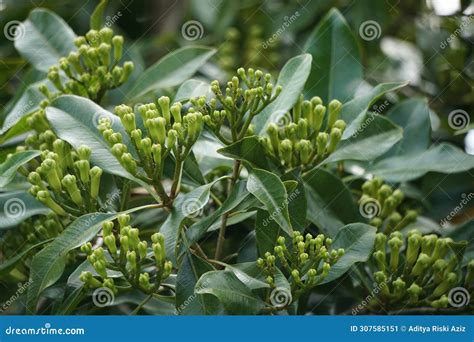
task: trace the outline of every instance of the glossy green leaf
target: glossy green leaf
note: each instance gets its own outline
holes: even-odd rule
[[[367,111],[371,109],[376,109],[373,106],[375,102],[388,92],[394,91],[406,85],[406,83],[384,83],[378,85],[366,93],[356,97],[350,101],[343,104],[340,114],[340,118],[342,119],[347,123],[347,127],[343,135],[343,140],[348,138],[358,133],[359,130],[364,127],[364,123],[367,119]]]
[[[219,310],[219,303],[215,297],[208,295],[195,294],[195,286],[200,277],[205,273],[214,270],[213,266],[202,259],[192,254],[188,251],[184,257],[182,262],[179,268],[176,283],[176,308],[179,315],[204,315],[217,314]]]
[[[345,102],[352,98],[363,79],[363,68],[360,58],[359,47],[351,29],[342,15],[337,9],[332,9],[319,23],[308,39],[304,47],[304,51],[310,53],[313,58],[310,75],[305,87],[305,95],[308,99],[314,96],[320,96],[325,103],[335,99]]]
[[[396,156],[382,160],[374,165],[370,165],[366,171],[374,174],[388,181],[397,182],[409,181],[420,177],[429,172],[437,172],[447,174],[463,172],[474,168],[474,156],[467,154],[460,149],[448,143],[441,143],[425,151],[407,156]]]
[[[303,180],[306,192],[307,208],[307,218],[326,234],[332,237],[336,236],[341,227],[350,223],[364,221],[350,191],[346,185],[336,176],[324,169],[318,168],[312,170],[303,176]]]
[[[388,151],[393,146],[403,138],[403,130],[394,124],[388,119],[377,114],[373,114],[367,113],[366,125],[361,127],[354,135],[347,139],[340,142],[335,152],[330,155],[327,159],[323,161],[323,164],[339,161],[348,160],[370,161],[374,159]]]
[[[227,157],[248,162],[253,165],[260,168],[265,169],[271,169],[272,162],[266,158],[264,147],[260,141],[257,136],[249,136],[251,137],[246,137],[232,144],[218,150],[219,153]]]
[[[298,99],[302,91],[310,72],[312,57],[308,54],[303,54],[292,58],[287,62],[281,71],[276,85],[282,86],[282,91],[275,101],[268,106],[259,114],[254,118],[253,123],[255,127],[255,132],[262,132],[269,123],[275,122],[290,109],[291,109]]]
[[[33,150],[29,150],[25,151],[18,152],[14,154],[4,162],[5,163],[0,164],[0,189],[4,187],[12,181],[15,176],[17,169],[26,163],[38,156],[41,152]]]
[[[100,0],[99,4],[96,7],[90,17],[90,29],[99,30],[102,28],[103,18],[107,7],[108,1],[109,0]]]
[[[390,120],[403,129],[403,139],[394,146],[386,153],[381,157],[384,158],[397,155],[405,155],[424,151],[429,147],[431,135],[430,109],[426,100],[419,98],[413,98],[401,102],[392,108],[387,114],[387,116]]]
[[[153,91],[178,85],[192,76],[209,58],[215,54],[216,50],[210,48],[198,46],[187,46],[179,49],[165,56],[156,63],[142,73],[133,86],[127,96],[130,99],[134,99]]]
[[[232,271],[212,271],[204,274],[199,280],[196,285],[196,293],[201,294],[210,294],[217,297],[229,314],[246,315],[258,314],[265,307],[265,303],[246,286]]]
[[[15,46],[19,53],[37,69],[44,71],[48,71],[49,67],[57,64],[60,58],[66,56],[72,51],[76,50],[74,43],[76,35],[63,19],[46,9],[34,9],[20,28],[24,31],[15,39]]]
[[[195,79],[191,79],[186,81],[179,87],[174,99],[174,102],[183,102],[187,101],[192,98],[196,98],[207,95],[208,100],[211,96],[212,93],[210,89],[210,83]]]
[[[26,191],[17,191],[15,192],[9,192],[0,194],[0,208],[4,208],[0,212],[0,230],[3,229],[13,227],[27,219],[35,215],[45,215],[50,212],[50,209],[45,206]]]
[[[345,253],[331,268],[327,277],[323,280],[322,284],[330,282],[338,278],[348,271],[351,266],[358,262],[364,262],[368,260],[372,252],[375,239],[376,229],[375,227],[361,223],[353,223],[341,228],[334,239],[332,247],[335,249],[344,248]]]
[[[179,194],[175,201],[168,217],[161,227],[159,231],[165,235],[165,247],[167,256],[175,265],[177,262],[177,251],[176,249],[179,238],[183,228],[183,222],[186,217],[199,215],[203,207],[208,203],[210,194],[210,189],[218,180],[194,189],[188,193],[184,194]]]
[[[144,209],[153,207],[153,205],[149,205],[131,209],[127,211],[118,213],[93,213],[82,216],[77,219],[66,228],[53,242],[40,252],[34,256],[31,264],[30,285],[28,289],[27,304],[28,311],[32,313],[36,311],[37,300],[42,292],[47,288],[55,283],[61,276],[65,268],[67,253],[72,250],[80,246],[94,238],[100,230],[104,221],[111,220],[124,213],[129,213]]]
[[[265,205],[267,211],[273,219],[287,234],[291,235],[293,230],[292,228],[288,210],[288,196],[284,185],[278,176],[268,171],[260,169],[252,169],[250,172],[247,183],[247,190],[255,196],[261,203]]]
[[[48,243],[52,241],[52,239],[47,239],[49,240],[46,240],[31,246],[12,257],[0,264],[0,275],[4,275],[10,272],[17,264],[18,263],[28,256],[31,252]]]

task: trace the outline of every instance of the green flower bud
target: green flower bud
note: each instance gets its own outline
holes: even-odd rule
[[[137,267],[137,257],[135,251],[128,251],[126,255],[126,258],[128,262],[129,266],[132,271],[136,271]]]
[[[398,189],[396,189],[392,194],[392,196],[396,199],[397,205],[401,204],[404,198],[404,195],[402,191]]]
[[[377,251],[373,253],[373,256],[377,263],[378,268],[383,272],[385,272],[387,267],[385,255],[386,254],[381,251]]]
[[[28,180],[32,185],[36,185],[42,187],[44,187],[40,174],[37,172],[34,171],[30,172],[28,176]]]
[[[51,188],[58,192],[60,192],[62,188],[60,178],[55,160],[51,159],[46,159],[42,162],[41,166],[44,171],[45,174],[49,184]]]
[[[80,250],[87,255],[91,255],[92,253],[92,246],[90,242],[87,242],[87,243],[81,246]]]
[[[122,84],[128,81],[129,77],[130,77],[134,70],[134,63],[130,61],[128,61],[123,64],[123,72],[119,81],[120,84]]]
[[[90,188],[91,196],[94,200],[98,197],[100,186],[100,181],[103,170],[95,165],[89,172],[90,177],[91,181],[91,186]]]
[[[135,161],[130,153],[124,153],[121,158],[120,160],[125,169],[133,175],[135,175],[137,172],[137,166],[136,161]]]
[[[155,259],[156,259],[157,267],[160,267],[162,263],[164,260],[164,249],[160,243],[154,243],[152,246],[153,251]]]
[[[168,126],[171,122],[170,103],[170,98],[166,96],[163,96],[158,99],[158,103],[161,109],[162,114],[166,121],[166,123]]]
[[[122,56],[123,48],[123,44],[124,40],[122,36],[114,36],[112,39],[112,43],[114,50],[114,60],[117,62],[121,60]]]
[[[163,146],[165,142],[166,136],[166,121],[165,119],[161,117],[157,117],[157,118],[148,119],[146,122],[149,132],[154,142],[157,143],[161,144]]]
[[[301,140],[298,144],[299,149],[300,159],[303,164],[306,164],[310,162],[311,149],[311,145],[310,141],[306,140]]]
[[[449,249],[448,240],[446,239],[438,239],[436,242],[434,250],[432,255],[432,259],[435,260],[440,259],[445,257]]]
[[[151,237],[152,242],[154,243],[158,243],[162,245],[164,245],[164,235],[161,233],[154,233]]]
[[[447,308],[449,303],[449,299],[448,298],[446,295],[443,295],[442,297],[437,300],[435,300],[431,302],[431,306],[434,308]]]
[[[102,284],[98,280],[94,278],[91,272],[86,271],[81,273],[79,279],[83,282],[84,282],[87,287],[94,288],[98,288],[102,286]]]
[[[109,235],[104,238],[104,242],[106,245],[111,254],[117,254],[116,240],[114,235]]]
[[[129,240],[128,236],[121,236],[120,239],[121,255],[123,254],[121,253],[126,253],[129,249]]]
[[[181,111],[182,107],[181,103],[175,103],[172,105],[170,110],[175,122],[181,123]]]
[[[324,132],[320,132],[317,137],[316,141],[317,145],[317,151],[318,159],[322,159],[324,156],[326,152],[326,148],[328,139],[328,134]]]
[[[73,175],[66,175],[62,180],[62,184],[66,189],[73,202],[79,206],[83,206],[83,201],[80,190],[79,189],[76,183],[76,177]]]
[[[167,143],[167,147],[170,149],[174,149],[176,146],[178,138],[178,136],[177,132],[173,129],[172,129],[168,131]]]
[[[145,241],[140,241],[138,245],[138,252],[141,260],[144,260],[146,258],[147,254],[147,242]]]
[[[411,268],[415,262],[416,262],[420,247],[422,239],[422,238],[419,234],[414,234],[408,238],[408,245],[406,255],[406,260],[407,268]]]
[[[105,43],[101,43],[98,49],[98,53],[100,57],[101,61],[101,63],[107,67],[110,65],[110,61],[111,47],[109,44]]]
[[[390,264],[391,270],[394,274],[397,271],[399,263],[399,252],[403,245],[403,241],[401,239],[397,238],[393,238],[388,241],[391,250],[390,259]]]
[[[166,261],[163,268],[164,270],[163,275],[163,279],[165,279],[171,274],[172,270],[172,265],[171,261]]]
[[[418,257],[417,261],[416,261],[415,265],[412,270],[411,274],[415,276],[419,276],[420,275],[426,270],[429,265],[431,260],[429,256],[423,253],[421,253]]]
[[[270,123],[267,128],[267,133],[269,137],[272,149],[275,155],[278,157],[279,148],[280,146],[280,142],[278,134],[278,127],[275,123]]]
[[[450,273],[445,276],[445,280],[438,285],[434,290],[432,294],[433,299],[441,296],[447,292],[454,286],[455,286],[458,280],[458,276],[454,273]]]
[[[409,300],[411,304],[415,304],[417,303],[422,292],[422,288],[418,285],[416,283],[412,283],[412,284],[407,290],[410,299]]]
[[[334,123],[333,128],[337,128],[341,130],[341,132],[345,132],[344,131],[346,127],[346,125],[345,121],[341,120],[338,120]]]
[[[89,182],[89,177],[90,165],[88,160],[79,160],[74,163],[79,172],[81,181],[84,184],[88,184]]]
[[[102,42],[109,44],[111,43],[113,34],[113,30],[107,27],[103,27],[99,32],[99,37],[100,37]]]
[[[155,165],[156,168],[159,169],[161,168],[162,150],[162,148],[160,144],[153,144],[152,148],[152,152],[153,158]]]
[[[436,242],[438,239],[436,235],[432,234],[428,235],[423,236],[421,243],[421,248],[422,246],[421,252],[427,255],[431,255],[435,246]]]
[[[308,135],[308,123],[306,119],[299,119],[298,121],[297,128],[296,133],[297,131],[297,137],[300,139],[306,139]]]
[[[470,288],[474,286],[474,260],[472,260],[468,263],[467,267],[467,271],[464,284],[465,288]]]
[[[385,254],[386,245],[387,237],[385,234],[381,233],[377,233],[375,239],[375,250],[383,252]]]
[[[284,163],[288,165],[291,165],[293,152],[292,144],[290,140],[288,139],[283,139],[285,140],[281,141],[280,148],[280,155],[283,159]]]
[[[281,237],[278,237],[277,242],[279,245],[284,246],[285,244],[285,238],[283,236],[279,236]]]
[[[139,275],[139,284],[145,291],[149,291],[152,287],[152,286],[150,283],[150,277],[148,273],[143,273]]]
[[[337,128],[333,128],[331,131],[330,135],[330,139],[327,151],[329,154],[335,151],[335,150],[341,139],[342,135],[342,134],[341,130]]]
[[[122,214],[118,216],[117,219],[121,228],[128,226],[130,222],[130,216],[126,214]]]
[[[338,118],[342,105],[338,100],[332,100],[329,104],[329,110],[328,123],[328,127],[332,127],[335,125],[334,124]]]

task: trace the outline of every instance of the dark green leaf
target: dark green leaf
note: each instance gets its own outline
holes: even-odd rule
[[[48,71],[49,67],[57,64],[60,58],[66,56],[71,52],[77,50],[74,44],[75,34],[65,21],[55,14],[45,9],[34,9],[26,20],[21,28],[23,31],[19,33],[15,41],[15,46],[19,53],[37,69],[44,71]]]
[[[109,0],[100,0],[99,4],[96,7],[91,15],[90,20],[90,29],[96,30],[100,30],[102,28],[103,18],[107,7],[108,1]]]
[[[218,150],[218,152],[225,156],[235,159],[245,161],[260,168],[265,169],[270,169],[271,165],[270,161],[265,157],[265,152],[264,147],[260,141],[257,136],[251,136],[245,138],[225,147]]]
[[[0,212],[0,229],[10,228],[15,226],[32,216],[37,215],[45,215],[50,212],[49,208],[45,206],[28,193],[23,191],[19,191],[0,194],[0,208],[4,208]]]
[[[18,152],[14,154],[8,159],[4,163],[0,164],[0,188],[2,188],[9,184],[13,179],[19,167],[28,162],[32,159],[38,156],[41,152],[33,150],[24,151]]]
[[[187,46],[179,49],[165,56],[160,60],[142,73],[135,83],[133,87],[127,95],[129,99],[137,98],[149,92],[178,85],[193,75],[209,58],[215,54],[216,50],[211,48],[196,46]]]
[[[372,252],[376,233],[376,228],[362,223],[353,223],[341,228],[335,238],[332,247],[335,249],[344,248],[345,253],[331,268],[327,277],[323,280],[322,284],[330,282],[338,278],[348,271],[351,266],[357,262],[363,262],[367,261]]]
[[[312,57],[308,54],[302,54],[291,59],[287,62],[281,71],[276,85],[282,86],[282,91],[275,101],[268,106],[259,114],[254,118],[253,122],[255,126],[255,132],[262,132],[269,123],[275,122],[289,110],[291,109],[298,99],[302,91],[310,72]]]
[[[305,87],[305,93],[306,97],[320,96],[325,103],[335,99],[345,102],[352,98],[363,79],[363,68],[360,59],[359,47],[355,38],[348,24],[340,12],[336,9],[332,9],[320,22],[308,39],[305,45],[304,50],[312,55],[313,61],[310,75]]]
[[[15,267],[17,263],[21,261],[26,257],[33,251],[47,243],[52,241],[52,239],[47,239],[49,240],[46,240],[31,246],[12,257],[0,264],[0,275],[4,275],[8,273]]]
[[[354,200],[350,191],[340,179],[331,173],[321,168],[317,168],[309,172],[303,176],[304,185],[306,190],[307,209],[307,218],[326,234],[333,238],[343,226],[350,223],[364,221]]]
[[[255,196],[261,203],[265,205],[267,211],[273,219],[287,234],[291,235],[293,230],[291,224],[288,211],[288,196],[284,185],[278,176],[268,171],[260,169],[252,169],[249,175],[247,185],[247,190]]]

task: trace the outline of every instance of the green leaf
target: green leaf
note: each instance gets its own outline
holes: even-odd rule
[[[32,252],[45,244],[50,242],[54,239],[50,239],[46,240],[31,246],[25,250],[22,251],[0,264],[0,275],[5,275],[9,273],[15,266]]]
[[[0,164],[0,188],[2,188],[9,184],[13,179],[16,173],[18,168],[36,157],[40,154],[40,151],[30,150],[28,151],[24,151],[18,152],[14,154],[4,162],[5,163]]]
[[[209,58],[215,54],[216,50],[210,48],[198,46],[187,46],[179,49],[165,56],[160,60],[142,73],[133,86],[127,96],[129,100],[135,99],[148,93],[149,92],[178,85],[193,75]]]
[[[179,88],[174,98],[174,102],[183,102],[187,101],[192,98],[196,98],[208,95],[207,99],[211,98],[208,96],[211,94],[213,95],[210,89],[210,83],[195,79],[189,79],[182,84]]]
[[[199,280],[196,285],[196,293],[201,294],[210,294],[217,297],[229,314],[244,315],[251,315],[259,313],[265,306],[265,304],[257,295],[253,294],[249,288],[231,271],[212,271],[204,274]]]
[[[170,213],[160,229],[160,231],[165,237],[165,246],[167,258],[171,260],[175,264],[177,264],[177,251],[176,249],[180,234],[181,234],[184,220],[187,216],[194,216],[199,214],[199,213],[209,200],[210,190],[214,183],[221,179],[217,179],[210,183],[199,187],[185,194],[179,194],[174,203]]]
[[[149,185],[135,177],[125,170],[114,155],[111,152],[109,145],[105,140],[97,127],[100,118],[108,117],[111,121],[113,130],[122,134],[123,142],[127,147],[128,151],[137,159],[137,153],[128,135],[125,131],[118,117],[110,113],[90,100],[85,98],[73,95],[65,95],[57,98],[46,109],[46,115],[51,125],[59,137],[67,141],[75,148],[85,144],[91,148],[91,163],[100,167],[106,172],[129,179],[139,184],[147,189],[150,194],[155,194]],[[155,195],[155,200],[159,199]]]
[[[94,238],[100,230],[104,221],[112,220],[124,213],[129,213],[148,208],[154,207],[154,205],[148,205],[117,213],[92,213],[80,217],[73,222],[49,245],[32,258],[30,278],[31,284],[28,290],[27,303],[28,311],[32,313],[36,311],[36,307],[39,296],[44,290],[55,283],[61,276],[65,267],[68,252],[80,246]]]
[[[179,268],[176,283],[176,306],[177,312],[181,315],[206,315],[217,314],[219,310],[219,303],[215,297],[208,295],[200,295],[195,293],[195,286],[200,277],[207,272],[214,270],[214,267],[202,259],[192,254],[188,250]]]
[[[363,127],[363,123],[368,119],[366,115],[369,108],[371,106],[380,98],[385,94],[400,88],[406,85],[406,83],[384,83],[378,85],[366,93],[359,96],[348,102],[344,103],[341,109],[340,116],[348,125],[343,134],[343,140],[352,136],[358,132]]]
[[[327,277],[323,280],[322,284],[330,282],[338,278],[348,271],[351,266],[357,262],[364,262],[368,260],[372,252],[375,238],[376,228],[367,224],[359,223],[353,223],[341,228],[335,238],[332,247],[335,249],[344,248],[345,253],[331,268]]]
[[[356,91],[363,79],[363,68],[360,59],[359,47],[353,33],[343,16],[337,9],[332,9],[321,21],[309,37],[305,45],[304,50],[312,55],[313,61],[310,75],[305,87],[305,95],[308,99],[314,96],[320,96],[325,103],[335,99],[345,102],[353,97]]]
[[[0,230],[3,229],[13,227],[27,219],[35,215],[45,215],[49,213],[50,209],[37,200],[27,192],[21,191],[16,192],[0,193],[0,208],[4,209],[0,211]]]
[[[107,7],[108,1],[109,0],[100,0],[99,4],[97,5],[92,14],[90,18],[90,29],[99,30],[102,28],[103,17]]]
[[[1,135],[5,134],[8,130],[12,129],[21,119],[39,109],[40,102],[45,99],[43,94],[39,92],[38,88],[40,84],[48,84],[47,80],[43,80],[38,82],[31,84],[27,87],[6,115],[3,125],[2,129],[0,131]],[[31,128],[27,127],[28,131]]]
[[[312,57],[308,54],[303,54],[292,58],[287,62],[281,71],[276,84],[282,86],[282,91],[278,97],[259,114],[252,120],[255,127],[255,132],[259,133],[263,131],[270,122],[277,122],[279,118],[292,108],[298,99],[302,91],[310,72]]]
[[[474,168],[474,156],[466,154],[460,149],[448,143],[441,143],[425,151],[407,156],[403,155],[384,159],[374,165],[369,166],[366,171],[374,174],[388,181],[395,182],[403,182],[419,178],[429,172],[437,172],[445,174],[457,173],[469,170]]]
[[[188,243],[191,245],[198,241],[210,228],[213,224],[215,222],[220,219],[223,214],[231,211],[235,208],[241,203],[247,200],[251,197],[250,193],[246,189],[246,181],[241,181],[237,182],[232,191],[220,207],[210,215],[201,219],[189,227],[186,233]]]
[[[403,129],[403,139],[394,146],[386,153],[381,158],[386,158],[390,156],[401,155],[405,155],[424,151],[429,147],[431,135],[431,130],[430,111],[426,99],[418,98],[412,98],[399,103],[390,110],[387,114],[387,116],[390,120]]]
[[[403,130],[394,124],[388,119],[377,114],[367,113],[366,126],[362,126],[353,136],[340,142],[335,152],[321,163],[325,164],[338,161],[349,160],[369,161],[374,159],[388,151],[393,146],[403,138]]]
[[[226,265],[225,270],[233,272],[239,280],[252,290],[260,289],[265,288],[270,288],[270,285],[267,283],[265,278],[266,276],[262,271],[257,265],[255,261],[250,262],[246,262],[232,265]],[[286,278],[281,272],[279,268],[275,268],[275,272],[274,281],[276,287],[286,289],[291,294],[291,287]]]
[[[246,137],[232,144],[218,150],[219,153],[227,157],[248,162],[253,165],[260,168],[265,169],[271,169],[271,163],[266,157],[265,149],[260,141],[257,136],[249,136],[251,137]]]
[[[303,176],[304,185],[306,190],[307,210],[307,218],[326,234],[332,237],[336,236],[341,227],[350,223],[364,221],[350,191],[340,178],[321,168],[317,168],[310,171]]]
[[[260,169],[254,169],[250,171],[247,184],[247,190],[255,196],[261,203],[265,205],[266,209],[270,215],[275,221],[287,234],[292,235],[292,228],[288,210],[288,198],[286,189],[280,178],[271,172]]]
[[[44,9],[34,9],[23,24],[22,28],[23,32],[15,40],[14,44],[19,53],[37,69],[43,71],[48,71],[49,67],[57,64],[60,58],[66,56],[71,52],[77,50],[74,44],[75,34],[65,21],[52,12]]]
[[[255,228],[258,251],[261,256],[268,252],[273,253],[276,242],[279,236],[286,235],[279,225],[275,224],[267,211],[262,210],[258,210],[255,221]],[[287,188],[288,198],[288,210],[291,223],[293,229],[302,232],[304,231],[306,225],[307,207],[307,203],[305,195],[304,185],[301,183],[295,182],[297,186],[291,190]],[[289,181],[285,181],[284,184],[287,185]]]

